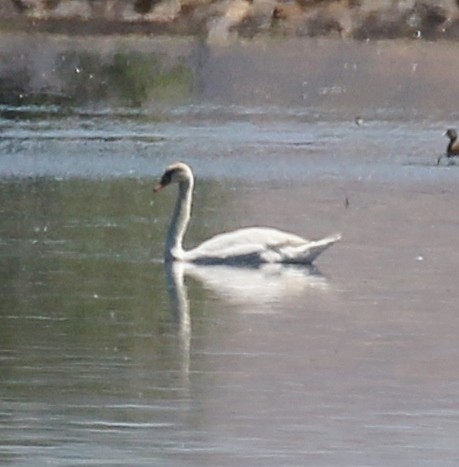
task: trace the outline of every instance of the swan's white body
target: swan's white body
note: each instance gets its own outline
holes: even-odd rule
[[[179,193],[168,231],[164,256],[166,261],[180,261],[210,264],[251,264],[272,263],[311,264],[318,255],[342,237],[336,234],[317,241],[310,241],[296,235],[271,228],[264,228],[256,227],[240,229],[232,232],[220,234],[206,241],[199,246],[191,250],[185,251],[182,246],[183,240],[190,217],[194,179],[191,169],[186,164],[177,163],[168,167],[155,191],[159,190],[171,183],[179,183]]]

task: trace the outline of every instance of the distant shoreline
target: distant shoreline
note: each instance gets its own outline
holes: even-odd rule
[[[0,6],[0,31],[42,32],[72,35],[122,35],[126,34],[195,36],[211,42],[224,42],[239,38],[251,38],[263,36],[286,37],[311,37],[344,38],[359,40],[400,38],[436,40],[459,40],[459,5],[453,2],[418,0],[405,1],[339,0],[165,0],[4,0]]]
[[[396,110],[414,118],[458,121],[456,94],[459,65],[457,61],[457,44],[452,41],[375,40],[371,41],[339,40],[324,38],[311,39],[294,37],[280,40],[260,36],[251,40],[237,40],[223,47],[193,37],[163,35],[154,37],[134,35],[92,36],[75,36],[41,33],[0,33],[0,105],[4,106],[2,115],[15,119],[15,109],[30,107],[73,114],[74,109],[104,109],[108,108],[137,109],[147,112],[185,105],[202,103],[226,107],[225,112],[232,112],[233,106],[302,109],[310,116],[325,113],[354,122],[357,115],[367,121],[372,116],[392,118],[384,109]]]

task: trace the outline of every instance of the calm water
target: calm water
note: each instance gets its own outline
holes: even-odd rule
[[[75,113],[55,116],[43,107],[2,108],[0,152],[0,461],[1,465],[258,466],[300,465],[323,466],[456,466],[459,462],[459,398],[458,229],[459,168],[433,166],[445,143],[442,132],[451,122],[450,118],[412,118],[405,113],[374,113],[359,127],[352,119],[331,117],[328,112],[311,114],[302,108],[234,106],[201,103],[175,106],[159,116],[136,111]],[[154,197],[151,188],[167,164],[177,159],[191,163],[197,176],[192,224],[186,242],[191,246],[222,230],[257,224],[284,228],[312,238],[340,231],[344,238],[317,261],[317,269],[287,268],[164,267],[161,260],[166,227],[176,193],[173,187]]]

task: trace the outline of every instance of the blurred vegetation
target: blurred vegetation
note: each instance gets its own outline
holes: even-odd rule
[[[133,51],[125,52],[120,51],[108,57],[95,52],[85,51],[71,51],[57,55],[49,86],[37,88],[27,69],[6,78],[0,78],[0,104],[13,105],[45,105],[80,106],[104,103],[133,107],[138,107],[156,102],[176,102],[189,98],[194,88],[194,76],[192,70],[184,63],[173,63],[166,57]]]
[[[140,106],[150,101],[180,100],[189,96],[193,87],[193,76],[191,70],[182,64],[168,66],[157,56],[148,55],[137,52],[118,52],[108,62],[100,63],[100,56],[94,53],[84,52],[60,57],[60,73],[64,78],[65,94],[72,96],[75,103],[80,104],[102,101],[116,101],[123,105],[132,106]]]
[[[105,81],[109,92],[114,92],[116,97],[119,97],[124,104],[138,106],[151,99],[158,100],[177,100],[185,98],[191,93],[193,82],[193,76],[190,69],[181,64],[173,66],[169,69],[164,69],[157,57],[146,57],[138,53],[132,54],[118,53],[113,57],[113,61],[101,70],[102,76]]]

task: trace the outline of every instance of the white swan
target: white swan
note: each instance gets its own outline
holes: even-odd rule
[[[271,228],[262,228],[256,227],[240,229],[232,232],[220,234],[206,241],[199,246],[186,252],[182,246],[183,238],[190,218],[194,180],[192,170],[188,165],[179,162],[171,165],[167,168],[158,185],[153,189],[156,193],[171,183],[178,183],[179,192],[167,235],[164,255],[166,261],[180,261],[210,264],[250,264],[273,263],[311,264],[320,253],[341,238],[341,234],[336,234],[317,241],[310,241],[296,235]]]

